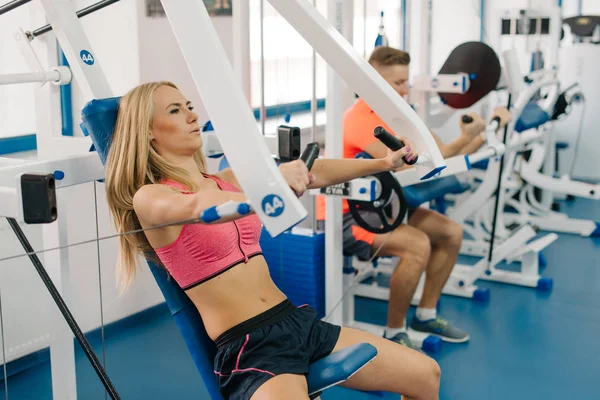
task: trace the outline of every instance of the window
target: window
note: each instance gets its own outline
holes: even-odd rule
[[[312,96],[312,59],[313,49],[291,25],[265,0],[264,6],[264,99],[265,107],[278,106],[275,113],[282,115],[287,113],[291,105],[302,103],[310,104]],[[354,0],[354,19],[353,42],[357,52],[367,58],[374,47],[381,19],[380,12],[384,11],[386,33],[390,45],[401,48],[401,0]],[[250,0],[250,46],[251,78],[251,107],[261,108],[261,86],[260,0]],[[316,97],[321,100],[327,96],[327,64],[317,53],[316,66]],[[315,6],[322,15],[327,16],[327,0],[315,0]]]
[[[264,50],[264,99],[265,107],[278,106],[276,110],[277,114],[285,114],[293,103],[309,103],[312,98],[312,65],[313,49],[291,25],[272,7],[268,1],[264,1],[264,20],[263,24]],[[260,109],[262,90],[261,77],[260,0],[250,0],[250,58],[251,80],[251,107]],[[317,99],[326,97],[326,63],[317,55],[317,74],[316,95]],[[326,15],[326,0],[318,0],[316,6],[320,12]]]
[[[403,49],[402,16],[402,6],[403,0],[381,0],[377,1],[369,0],[354,0],[354,17],[353,44],[356,50],[367,59],[375,47],[375,43],[379,30],[382,21],[381,12],[384,12],[383,21],[384,31],[388,40],[388,45],[395,48]]]
[[[24,84],[0,85],[0,139],[10,137],[35,133],[36,128],[34,98],[35,83]],[[17,43],[14,39],[15,31],[20,27],[25,30],[31,28],[30,17],[31,2],[0,16],[0,70],[0,74],[12,74],[30,72],[29,67],[20,52]]]

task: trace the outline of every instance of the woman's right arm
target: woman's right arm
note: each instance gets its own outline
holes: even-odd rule
[[[187,221],[199,218],[203,211],[213,206],[220,205],[228,201],[243,202],[248,202],[247,196],[243,193],[215,190],[205,190],[192,194],[182,194],[164,185],[154,184],[152,185],[146,185],[139,189],[134,196],[133,203],[134,210],[141,223],[147,227],[168,224],[175,224],[178,222]],[[217,222],[226,222],[242,217],[238,215],[230,217],[223,218]]]

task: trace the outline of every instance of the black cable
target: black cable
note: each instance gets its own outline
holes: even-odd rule
[[[121,399],[120,397],[92,349],[90,345],[67,306],[61,296],[45,269],[43,265],[36,254],[30,254],[29,257],[41,278],[72,331],[109,394],[113,400]],[[12,228],[24,249],[29,253],[34,251],[26,236],[17,222],[14,218],[7,218],[8,222]]]
[[[500,194],[502,183],[502,179],[504,164],[504,154],[502,154],[500,160],[500,166],[498,174],[498,180],[495,195],[496,196],[495,201],[494,214],[492,223],[492,227],[488,257],[487,271],[491,270],[490,269],[494,247],[495,235],[497,223]],[[507,136],[508,130],[508,123],[504,126],[503,144],[506,145]],[[511,104],[512,94],[508,93],[507,107],[510,111]]]
[[[121,0],[104,0],[97,3],[91,5],[76,12],[78,18],[85,16],[99,10],[103,8]],[[53,29],[51,25],[47,23],[47,25],[37,29],[32,32],[32,36],[35,37],[48,32]]]
[[[14,0],[1,6],[0,7],[0,15],[1,15],[14,9],[30,2],[32,0]]]
[[[8,380],[7,371],[6,358],[5,335],[4,331],[3,318],[2,307],[1,292],[0,295],[0,335],[2,339],[2,344],[1,342],[2,347],[3,359],[4,384],[5,388],[5,399],[8,400]]]
[[[94,196],[95,214],[96,236],[98,239],[97,243],[96,241],[97,249],[98,273],[99,285],[100,311],[101,329],[101,337],[102,349],[103,365],[106,370],[107,367],[106,361],[105,342],[104,327],[103,304],[102,284],[101,267],[101,257],[100,250],[99,229],[98,207],[97,196],[97,191],[96,186],[98,182],[94,181]],[[107,397],[107,393],[105,390],[105,400]]]

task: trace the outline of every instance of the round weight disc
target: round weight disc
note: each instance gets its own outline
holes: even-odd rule
[[[407,205],[401,185],[391,172],[382,172],[372,176],[380,181],[381,192],[380,196],[373,202],[366,201],[348,200],[351,214],[358,225],[364,229],[370,232],[379,234],[391,232],[403,222],[407,212]]]

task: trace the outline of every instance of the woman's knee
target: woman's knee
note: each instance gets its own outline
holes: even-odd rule
[[[419,386],[414,389],[413,394],[410,398],[417,400],[436,400],[439,398],[439,394],[441,375],[441,370],[438,363],[430,357],[426,362],[422,364],[422,370],[420,376],[421,378],[417,384]]]
[[[440,383],[441,377],[441,369],[439,365],[435,360],[431,359],[428,366],[429,371],[428,378],[426,383],[426,387],[432,399],[437,399],[439,394]]]

